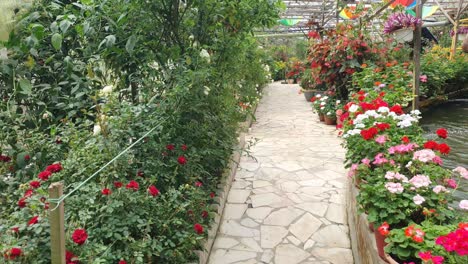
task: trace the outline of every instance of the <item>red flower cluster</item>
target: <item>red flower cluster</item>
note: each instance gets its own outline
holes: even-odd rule
[[[390,110],[390,111],[396,113],[394,114],[400,115],[404,114],[404,112],[401,106],[399,105],[395,105],[391,107]]]
[[[47,181],[52,174],[60,171],[63,169],[60,163],[55,163],[57,164],[53,164],[46,167],[46,169],[38,174],[38,178],[42,180],[43,181]]]
[[[197,234],[203,234],[203,226],[201,224],[197,223],[195,224],[194,225],[194,229]]]
[[[198,181],[196,181],[195,184],[196,187],[201,187],[203,185],[202,182]]]
[[[35,224],[39,222],[38,221],[39,216],[35,216],[29,220],[27,225],[30,226]]]
[[[11,158],[5,155],[0,155],[0,161],[1,161],[6,163],[11,161]]]
[[[384,236],[387,236],[389,233],[389,224],[386,222],[384,222],[378,229],[379,233]]]
[[[124,260],[121,260],[117,263],[120,264],[126,264],[128,263]]]
[[[179,164],[184,165],[187,163],[187,158],[186,160],[185,156],[181,155],[182,156],[179,156],[177,161],[178,161]]]
[[[37,181],[31,181],[29,185],[33,188],[36,189],[40,187],[41,186],[41,182]]]
[[[137,191],[139,189],[139,185],[138,182],[137,182],[133,180],[129,182],[126,186],[127,189],[134,189],[132,190]]]
[[[407,136],[403,136],[401,139],[403,143],[407,144],[411,141],[410,140]]]
[[[364,112],[370,110],[377,110],[381,107],[388,107],[388,103],[383,100],[380,97],[373,100],[369,103],[370,102],[363,102],[359,103],[359,105],[362,109]]]
[[[154,197],[159,195],[160,193],[160,192],[154,185],[150,185],[148,189],[148,191],[150,194],[151,195]]]
[[[366,130],[361,130],[360,134],[365,140],[369,140],[375,137],[378,133],[379,132],[377,128],[373,127],[370,128]]]
[[[422,243],[424,240],[424,238],[425,232],[420,229],[415,229],[413,224],[405,229],[405,236],[413,238],[412,239],[412,240],[418,243]]]
[[[173,144],[168,144],[167,146],[166,144],[166,149],[170,151],[171,151],[175,150],[175,145]]]
[[[73,254],[72,252],[68,251],[66,251],[66,264],[79,264],[78,257]]]
[[[390,129],[390,124],[386,123],[378,123],[377,125],[376,123],[376,127],[381,131],[384,131],[388,129]]]
[[[425,263],[431,261],[430,263],[437,264],[442,264],[444,260],[444,257],[440,256],[432,256],[431,250],[426,252],[419,252],[418,255],[423,261],[423,263]]]
[[[105,189],[102,189],[101,193],[106,196],[111,194],[113,192],[109,189],[107,188],[103,188]]]
[[[22,252],[21,248],[15,247],[13,247],[8,251],[4,253],[4,258],[8,260],[13,260],[20,256],[21,256]]]
[[[117,188],[121,188],[123,185],[123,183],[121,182],[116,181],[115,183],[114,181],[114,187]]]
[[[446,139],[448,134],[447,130],[445,128],[441,128],[437,130],[436,129],[436,134],[441,138]]]
[[[88,235],[84,229],[77,229],[73,232],[72,237],[73,242],[79,245],[81,245],[85,243],[88,237]]]
[[[438,144],[437,142],[430,140],[424,144],[424,148],[428,149],[437,150],[442,154],[446,155],[450,153],[451,148],[445,143]]]
[[[441,236],[436,239],[436,244],[442,246],[449,252],[455,251],[455,253],[461,256],[465,256],[468,255],[468,223],[460,223],[458,229],[444,236]]]

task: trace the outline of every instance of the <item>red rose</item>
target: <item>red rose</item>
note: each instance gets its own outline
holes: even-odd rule
[[[53,164],[46,167],[46,171],[50,171],[51,173],[55,173],[61,171],[63,169],[60,163],[55,163],[57,164]]]
[[[196,187],[201,187],[203,185],[202,182],[198,181],[196,181],[195,184]]]
[[[194,226],[194,229],[197,234],[203,234],[203,226],[198,223],[197,222]]]
[[[390,110],[390,111],[395,113],[399,115],[403,114],[404,113],[400,105],[395,105],[391,107]]]
[[[103,188],[105,189],[102,189],[101,193],[106,196],[111,194],[113,192],[109,189],[107,188]]]
[[[139,188],[139,184],[135,181],[133,180],[129,182],[126,186],[127,189],[134,189],[132,190],[137,191]]]
[[[79,262],[78,257],[73,254],[72,252],[68,251],[66,251],[66,264],[79,264]]]
[[[18,202],[19,203],[17,203],[20,208],[24,208],[27,204],[26,202],[26,198],[24,197],[22,198],[20,198]]]
[[[210,193],[210,198],[214,198],[215,197],[215,193],[213,192]]]
[[[185,151],[188,149],[187,145],[183,144],[181,147],[182,150]]]
[[[27,191],[26,189],[24,196],[25,198],[30,197],[33,195],[33,190],[32,189],[28,189]]]
[[[389,224],[386,222],[384,222],[378,229],[379,233],[384,236],[387,236],[389,233]]]
[[[20,256],[22,253],[22,252],[21,248],[13,247],[15,248],[11,248],[8,252],[7,251],[4,255],[6,259],[13,260]]]
[[[206,211],[202,211],[201,215],[202,217],[203,218],[209,217],[208,216],[208,212]]]
[[[88,237],[88,236],[85,230],[83,229],[77,229],[73,232],[72,237],[73,242],[79,245],[81,245],[85,243]]]
[[[443,128],[439,128],[441,129],[436,130],[436,134],[441,138],[446,139],[448,134],[447,130]]]
[[[37,189],[38,188],[42,185],[41,184],[39,181],[31,181],[29,185],[33,188]]]
[[[128,263],[124,260],[121,260],[117,263],[120,264],[126,264]]]
[[[19,227],[13,227],[12,226],[11,231],[15,233],[19,233]]]
[[[446,143],[441,143],[443,144],[439,144],[437,148],[437,150],[439,150],[441,154],[448,155],[451,149]]]
[[[29,220],[28,225],[29,226],[33,225],[37,223],[38,223],[38,216],[35,216]]]
[[[172,151],[176,148],[175,147],[173,144],[168,144],[166,147],[167,150]]]
[[[25,155],[24,158],[25,161],[29,161],[31,157],[29,156],[31,155]]]
[[[115,181],[117,182],[114,182],[114,187],[119,188],[120,188],[124,185],[123,184],[122,182]]]
[[[183,156],[179,156],[177,161],[178,161],[179,164],[184,165],[187,163],[187,159]]]
[[[430,140],[428,141],[424,144],[424,148],[428,149],[437,150],[438,148],[438,143],[434,141]]]
[[[46,170],[44,171],[43,171],[38,174],[38,178],[42,180],[43,181],[47,181],[52,174],[50,171]]]
[[[410,140],[407,136],[403,136],[401,139],[403,143],[407,143],[406,144],[410,142]]]
[[[150,185],[148,189],[148,191],[150,194],[151,195],[154,197],[159,195],[160,193],[160,192],[154,185]]]

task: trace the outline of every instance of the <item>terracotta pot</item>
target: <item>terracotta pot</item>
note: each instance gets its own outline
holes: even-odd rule
[[[301,90],[304,95],[305,98],[307,102],[310,102],[313,96],[315,96],[317,94],[317,90]]]
[[[319,114],[319,120],[322,122],[324,122],[325,119],[323,118],[325,117],[323,113],[319,113],[318,116]]]
[[[369,228],[371,232],[372,232],[376,231],[374,229],[374,225],[371,221],[369,224]]]
[[[376,231],[375,233],[374,231],[375,241],[376,239],[376,244],[379,256],[384,260],[386,260],[386,255],[384,249],[384,247],[388,244],[383,240],[385,240],[385,236],[381,235],[380,232]]]
[[[287,83],[290,84],[294,84],[294,79],[287,79]]]
[[[398,262],[393,259],[390,255],[386,254],[386,261],[391,264],[399,264]]]
[[[336,125],[336,119],[333,119],[325,115],[324,118],[325,123],[328,125]]]

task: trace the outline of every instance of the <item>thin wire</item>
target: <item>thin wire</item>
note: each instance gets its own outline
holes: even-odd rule
[[[62,197],[56,198],[49,198],[50,203],[57,203],[57,204],[53,209],[49,210],[52,211],[56,210],[63,201],[83,186],[89,181],[97,175],[116,160],[146,137],[156,129],[160,127],[162,123],[162,122],[156,126],[151,129],[136,141],[133,143],[107,163],[102,167],[81,183],[71,191],[65,195],[60,196]],[[167,118],[164,120],[163,121],[167,121]]]

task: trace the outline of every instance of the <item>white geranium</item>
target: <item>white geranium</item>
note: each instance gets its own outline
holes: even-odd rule
[[[359,106],[354,104],[349,107],[349,112],[353,113],[357,111],[359,108]]]
[[[113,86],[112,85],[108,85],[106,86],[101,90],[101,94],[105,96],[106,95],[107,95],[111,94],[113,90]]]
[[[93,135],[98,135],[101,131],[101,126],[99,124],[95,124],[93,128]]]
[[[389,113],[389,111],[390,111],[388,107],[387,107],[381,106],[383,107],[379,107],[377,111],[377,112],[382,113]]]
[[[204,58],[209,64],[210,62],[210,55],[207,50],[203,49],[200,52],[200,57]]]

